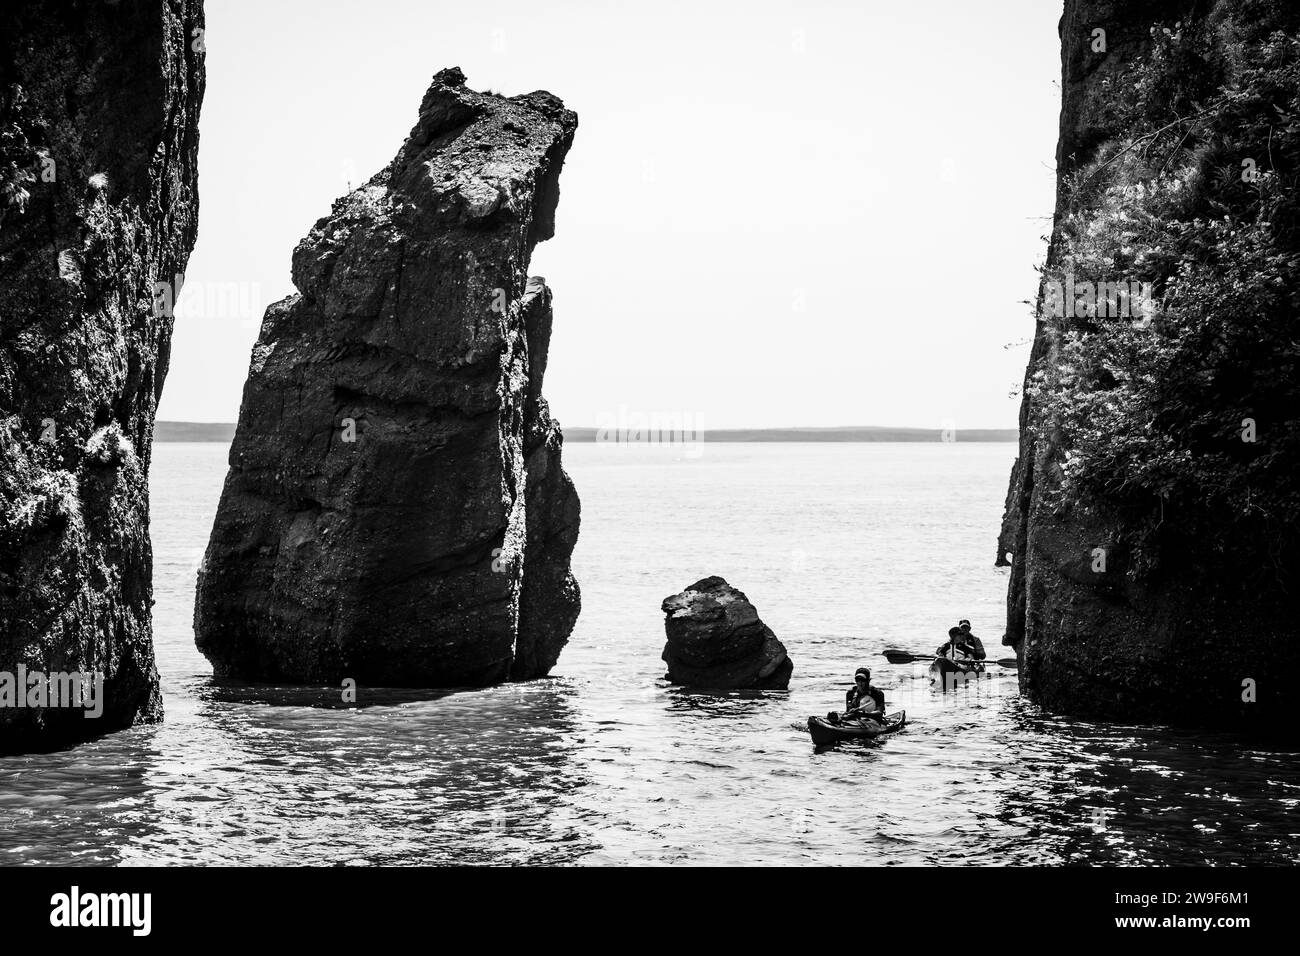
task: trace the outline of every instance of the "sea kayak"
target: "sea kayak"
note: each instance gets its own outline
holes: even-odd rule
[[[936,684],[945,690],[954,688],[969,679],[977,679],[979,675],[984,672],[984,666],[981,662],[965,660],[954,661],[947,658],[937,658],[932,662],[929,671],[931,685]]]
[[[832,723],[826,719],[814,716],[808,718],[808,728],[814,743],[819,745],[848,740],[869,740],[902,730],[906,723],[906,711],[899,711],[885,719],[884,727],[871,727],[857,721],[849,720],[838,723]]]

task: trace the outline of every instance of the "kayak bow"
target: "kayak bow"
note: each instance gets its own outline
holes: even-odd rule
[[[896,732],[904,728],[906,721],[906,711],[900,711],[886,718],[883,727],[872,727],[857,721],[849,720],[836,724],[816,716],[808,718],[808,729],[814,743],[819,745],[848,740],[869,740]]]

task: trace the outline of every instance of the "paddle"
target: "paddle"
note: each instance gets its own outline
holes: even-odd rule
[[[904,664],[919,661],[930,661],[938,659],[935,655],[919,655],[899,650],[887,650],[882,653],[892,664]],[[993,663],[1005,667],[1013,668],[1018,667],[1018,660],[1013,657],[1000,659],[979,661],[973,662],[988,664]]]

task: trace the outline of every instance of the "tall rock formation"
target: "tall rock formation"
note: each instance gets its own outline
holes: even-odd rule
[[[0,676],[103,673],[103,714],[92,720],[83,708],[21,707],[0,696],[0,752],[54,747],[163,716],[151,638],[152,570],[147,481],[155,411],[168,366],[172,320],[158,293],[183,273],[196,236],[198,118],[204,85],[202,0],[125,0],[118,4],[33,0],[0,7]]]
[[[268,307],[254,351],[224,490],[199,580],[195,618],[197,644],[219,675],[258,680],[413,686],[479,685],[542,676],[553,666],[576,620],[580,597],[568,565],[580,523],[578,498],[560,463],[561,434],[540,394],[552,322],[550,289],[526,273],[534,244],[553,236],[559,174],[578,120],[549,92],[507,97],[471,91],[455,68],[439,72],[423,100],[417,124],[391,164],[334,206],[294,251],[292,273],[298,293]]]
[[[1051,709],[1082,716],[1245,727],[1291,716],[1298,697],[1291,677],[1300,661],[1294,622],[1298,541],[1293,479],[1300,403],[1292,401],[1300,376],[1284,345],[1300,299],[1294,282],[1297,142],[1286,114],[1300,97],[1295,80],[1297,15],[1285,5],[1251,0],[1066,0],[1061,24],[1062,82],[1056,217],[1044,275],[1150,282],[1154,311],[1125,330],[1080,307],[1051,319],[1045,280],[1021,413],[1021,448],[1011,478],[997,559],[1011,563],[1006,643],[1021,657],[1021,689]],[[1220,296],[1215,276],[1232,277],[1241,263],[1266,263],[1272,254],[1283,266]],[[1236,260],[1233,244],[1244,236],[1260,247]],[[1259,422],[1259,442],[1241,432],[1246,419]],[[1278,331],[1282,349],[1264,345]]]

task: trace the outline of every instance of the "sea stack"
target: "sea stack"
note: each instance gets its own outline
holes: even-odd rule
[[[665,598],[662,603],[667,641],[662,658],[668,665],[667,679],[674,683],[704,688],[727,689],[786,689],[794,667],[783,645],[762,621],[744,593],[732,587],[722,577],[712,576],[696,582],[682,592]]]
[[[459,68],[438,72],[420,107],[418,122],[390,165],[336,203],[293,252],[292,277],[298,293],[268,307],[253,354],[221,501],[199,578],[195,616],[196,640],[219,676],[264,681],[412,686],[478,686],[545,675],[555,663],[579,613],[579,590],[568,565],[579,527],[579,499],[561,464],[561,435],[541,394],[552,320],[550,289],[527,272],[534,245],[553,236],[559,176],[578,118],[546,91],[511,97],[471,91]]]
[[[1300,253],[1300,211],[1293,172],[1300,157],[1295,123],[1286,112],[1295,95],[1291,54],[1300,24],[1296,7],[1238,2],[1067,0],[1060,25],[1063,97],[1057,153],[1058,197],[1021,413],[1020,454],[1012,472],[997,562],[1010,565],[1007,637],[1019,656],[1022,691],[1051,710],[1073,715],[1243,729],[1268,727],[1293,736],[1300,646],[1295,623],[1300,544],[1294,488],[1300,461],[1300,376],[1293,347],[1300,282],[1292,264]],[[1108,291],[1118,285],[1143,301],[1131,312]]]
[[[0,686],[22,672],[33,685],[102,674],[102,717],[91,719],[87,708],[63,706],[0,706],[0,753],[57,747],[142,722],[163,718],[152,641],[148,477],[155,412],[168,367],[174,298],[196,237],[198,120],[204,85],[203,5],[199,0],[142,0],[119,4],[27,1],[0,6]]]

